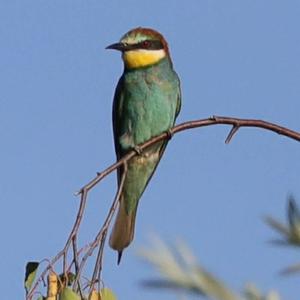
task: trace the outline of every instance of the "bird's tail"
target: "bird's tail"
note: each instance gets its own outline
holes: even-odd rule
[[[139,201],[144,191],[156,168],[165,148],[166,142],[154,146],[142,155],[132,158],[127,166],[124,182],[121,193],[119,209],[112,232],[109,243],[110,247],[118,251],[118,264],[120,261],[123,249],[129,246],[134,236],[136,214]],[[120,188],[121,178],[118,182]],[[121,172],[118,177],[122,178]]]
[[[110,238],[109,243],[110,247],[117,251],[118,251],[118,265],[120,262],[123,250],[125,248],[130,244],[134,237],[134,232],[136,215],[137,207],[132,211],[128,214],[125,207],[124,202],[121,198],[119,209]]]

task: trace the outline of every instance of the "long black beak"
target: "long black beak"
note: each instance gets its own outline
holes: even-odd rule
[[[127,45],[123,43],[115,43],[113,44],[112,44],[106,47],[105,49],[112,49],[120,51],[122,51],[122,52],[127,50],[128,49],[128,45]]]

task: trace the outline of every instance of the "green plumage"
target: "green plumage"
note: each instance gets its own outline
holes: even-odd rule
[[[179,78],[173,69],[169,56],[167,56],[155,64],[147,67],[132,69],[125,69],[118,83],[115,94],[113,106],[113,123],[115,146],[117,159],[119,159],[129,151],[139,144],[144,142],[155,136],[165,132],[173,126],[180,109],[181,98]],[[110,238],[110,246],[119,252],[119,259],[120,259],[123,249],[129,245],[133,238],[134,234],[135,217],[139,200],[143,193],[159,162],[167,144],[167,140],[154,145],[133,158],[127,164],[125,180],[120,199],[120,206],[112,234]],[[120,182],[124,169],[122,168],[118,170],[118,184]]]

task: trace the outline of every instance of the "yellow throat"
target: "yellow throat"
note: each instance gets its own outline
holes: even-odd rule
[[[166,56],[166,52],[162,49],[156,50],[152,50],[136,49],[138,50],[133,50],[124,52],[123,55],[123,59],[126,66],[126,67],[131,68],[138,68],[148,66],[156,63]]]

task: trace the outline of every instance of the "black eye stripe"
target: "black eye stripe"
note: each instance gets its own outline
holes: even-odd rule
[[[141,43],[137,44],[141,46],[141,49],[143,49],[156,50],[163,49],[163,43],[162,45],[161,41],[157,40],[145,40],[147,41],[139,42]]]
[[[139,49],[154,50],[159,50],[164,48],[164,47],[161,41],[157,40],[147,40],[140,42],[136,44],[132,44],[127,46],[127,50],[135,50]]]

